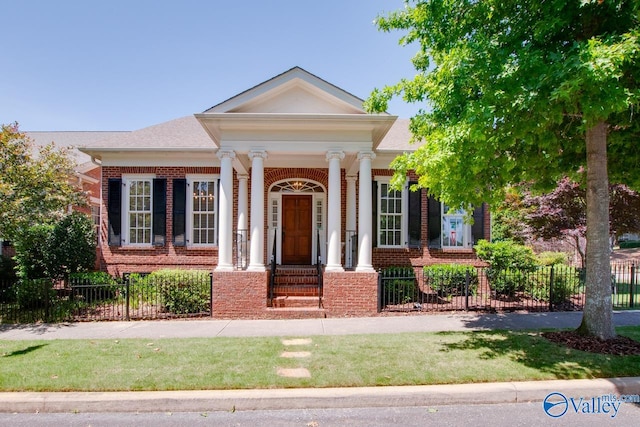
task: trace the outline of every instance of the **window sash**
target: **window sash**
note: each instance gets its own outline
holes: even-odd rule
[[[193,190],[191,197],[191,244],[196,246],[203,245],[215,245],[217,242],[216,216],[217,218],[216,203],[216,197],[217,181],[214,179],[198,179],[191,182],[191,187]]]
[[[467,246],[468,235],[471,225],[465,222],[465,211],[461,209],[455,210],[443,203],[442,206],[442,248],[463,248]]]
[[[405,212],[404,206],[405,202],[405,191],[390,190],[389,182],[379,182],[378,215],[377,221],[378,227],[378,245],[381,247],[403,247],[406,243],[404,230]]]
[[[128,244],[135,245],[151,245],[152,239],[152,179],[143,179],[135,178],[127,181],[128,231],[129,240]]]

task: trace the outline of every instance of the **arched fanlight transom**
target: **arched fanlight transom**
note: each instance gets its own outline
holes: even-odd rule
[[[313,193],[323,193],[324,191],[323,187],[320,184],[302,179],[292,179],[275,184],[271,189],[271,192],[292,193],[312,192]]]

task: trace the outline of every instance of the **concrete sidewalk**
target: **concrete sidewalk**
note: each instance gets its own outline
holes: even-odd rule
[[[59,339],[108,339],[141,338],[224,337],[284,336],[302,336],[399,333],[406,332],[427,332],[489,330],[495,329],[516,330],[551,328],[576,328],[581,323],[582,312],[543,312],[545,313],[454,314],[389,316],[356,318],[340,318],[285,320],[184,320],[158,321],[104,322],[88,322],[32,325],[0,325],[0,340]],[[640,310],[614,312],[615,326],[640,325]]]
[[[404,407],[455,404],[542,402],[549,393],[558,392],[568,396],[591,398],[606,395],[640,395],[640,377],[614,379],[543,381],[425,386],[301,389],[179,391],[137,392],[0,393],[0,412],[159,412],[204,411],[392,406]],[[301,336],[415,332],[461,331],[501,329],[520,330],[548,328],[576,328],[583,315],[579,312],[547,313],[414,315],[366,318],[342,318],[291,320],[204,320],[76,323],[48,325],[0,325],[0,340],[67,339],[98,339],[208,337]],[[640,325],[640,311],[614,312],[614,321],[617,326]]]

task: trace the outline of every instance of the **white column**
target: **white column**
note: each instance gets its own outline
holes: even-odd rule
[[[252,161],[251,174],[251,206],[250,211],[251,215],[250,222],[251,233],[250,244],[250,261],[248,270],[253,271],[265,271],[264,254],[264,213],[265,209],[264,204],[264,161],[267,157],[266,151],[256,150],[249,153],[249,157]]]
[[[355,271],[364,272],[373,272],[372,259],[372,226],[373,222],[372,213],[372,179],[371,174],[372,168],[371,164],[376,155],[372,152],[359,152],[358,157],[360,162],[359,173],[359,201],[358,224],[358,264]]]
[[[327,253],[327,263],[324,271],[344,271],[341,262],[341,172],[340,163],[344,156],[344,152],[340,151],[331,151],[327,153],[326,157],[329,162],[328,191],[328,204],[327,208],[328,212],[327,239],[328,244]]]
[[[352,234],[347,233],[351,231],[356,232],[356,223],[357,219],[356,212],[356,184],[357,176],[346,176],[347,186],[346,215],[346,228],[347,234],[346,235],[345,250],[346,266],[350,268],[355,266],[356,260],[352,258],[353,248]]]
[[[218,263],[216,271],[229,271],[233,270],[232,254],[233,246],[233,167],[232,162],[235,157],[235,151],[222,149],[217,152],[217,155],[220,160],[220,181],[219,220]]]
[[[248,175],[244,174],[237,176],[239,182],[238,185],[238,211],[237,232],[238,230],[236,245],[239,257],[242,263],[242,267],[246,265],[247,253],[248,223]]]

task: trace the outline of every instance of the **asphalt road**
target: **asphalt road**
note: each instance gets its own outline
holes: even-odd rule
[[[637,426],[640,419],[640,406],[632,404],[623,404],[615,417],[608,414],[587,414],[570,411],[561,417],[553,419],[544,412],[541,402],[531,403],[503,404],[448,405],[425,407],[395,407],[281,410],[201,412],[171,413],[167,412],[147,413],[71,413],[39,414],[0,414],[0,426],[25,427],[40,426],[44,427],[73,426],[109,426],[161,427],[168,426],[259,426],[266,425],[274,427],[389,426],[423,426],[427,425],[448,426],[493,426],[527,427],[544,425],[600,427],[605,426]]]

